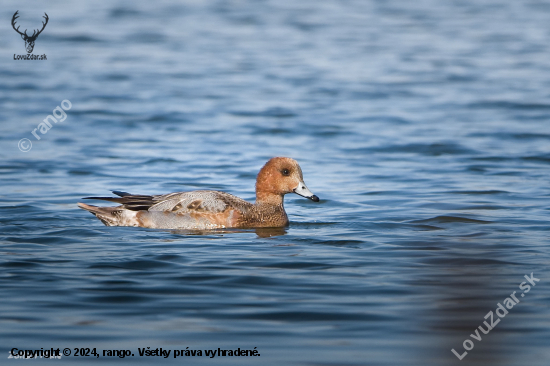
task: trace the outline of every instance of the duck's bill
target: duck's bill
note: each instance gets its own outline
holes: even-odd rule
[[[296,194],[309,199],[315,202],[319,202],[319,198],[311,192],[303,182],[300,182],[296,188],[292,191]]]

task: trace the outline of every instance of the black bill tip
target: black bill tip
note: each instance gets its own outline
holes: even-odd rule
[[[319,197],[315,195],[312,196],[308,198],[315,202],[319,202]]]

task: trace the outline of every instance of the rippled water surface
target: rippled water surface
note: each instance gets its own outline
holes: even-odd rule
[[[39,2],[6,0],[1,8],[0,117],[0,349],[6,361],[10,348],[28,349],[78,347],[133,350],[135,357],[101,359],[110,364],[309,365],[548,365],[550,358],[549,229],[550,169],[550,4],[544,1],[153,1],[66,1]],[[195,233],[103,226],[99,220],[75,206],[82,197],[122,190],[138,194],[155,194],[198,189],[218,189],[253,201],[255,177],[261,166],[272,156],[290,156],[300,161],[307,186],[322,199],[318,204],[293,195],[284,200],[291,223],[287,229]],[[158,360],[137,356],[138,347],[172,349],[258,349],[260,357],[201,357]],[[540,280],[489,333],[476,341],[470,336],[497,307],[532,273]],[[34,54],[47,54],[47,61],[15,61],[12,54],[25,54],[24,43],[8,22],[18,9],[22,28],[37,28],[45,11],[51,20],[35,44]],[[31,133],[65,99],[72,103],[66,118],[37,139]],[[100,362],[94,358],[68,356],[60,362],[76,364]],[[463,354],[467,338],[474,347],[460,362],[450,349]],[[25,137],[33,143],[30,152],[19,151],[18,142]]]

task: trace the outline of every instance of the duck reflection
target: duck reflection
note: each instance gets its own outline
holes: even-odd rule
[[[275,227],[273,228],[267,228],[245,229],[225,229],[203,230],[182,230],[180,229],[168,231],[173,234],[180,235],[198,235],[202,236],[207,235],[219,235],[223,234],[246,233],[256,233],[259,238],[266,238],[285,235],[287,234],[287,227]]]

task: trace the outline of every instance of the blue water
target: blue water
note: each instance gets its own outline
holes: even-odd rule
[[[97,364],[319,365],[548,365],[550,358],[550,229],[550,3],[542,1],[224,1],[72,1],[38,2],[5,0],[2,7],[0,49],[0,350],[7,363],[9,349],[96,348],[101,358],[67,356],[60,361],[36,360],[32,363]],[[108,195],[110,189],[150,195],[197,189],[220,189],[252,201],[256,173],[273,156],[291,156],[300,162],[307,186],[322,199],[318,204],[290,194],[285,201],[291,224],[284,230],[187,233],[166,230],[108,227],[75,205],[83,196]],[[540,280],[480,342],[469,337],[497,307],[532,273]],[[137,356],[140,347],[176,350],[257,349],[260,357],[187,357],[160,359]],[[38,28],[45,11],[51,20],[35,43],[34,55],[47,54],[47,61],[15,61],[13,55],[25,54],[24,43],[8,21],[18,9],[22,28]],[[65,100],[71,101],[66,118],[37,139],[31,132]],[[135,357],[103,357],[101,350],[131,350]],[[450,349],[463,352],[466,338],[475,346],[460,362]],[[25,137],[33,143],[30,152],[21,152],[17,143]]]

